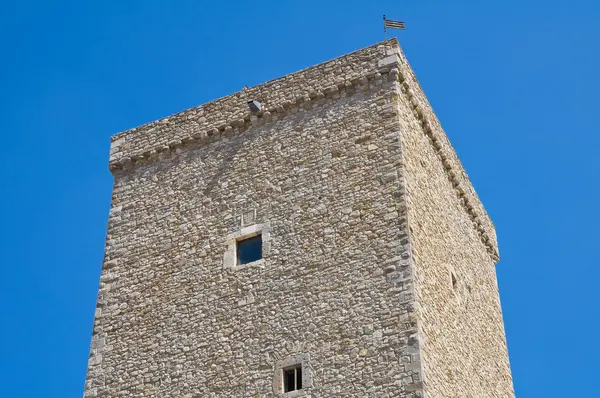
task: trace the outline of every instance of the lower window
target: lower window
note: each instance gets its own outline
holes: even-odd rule
[[[300,397],[308,397],[313,388],[312,367],[310,360],[310,355],[307,353],[297,353],[297,354],[277,360],[274,365],[273,384],[273,390],[274,396],[282,398],[289,397],[299,398]]]
[[[302,389],[302,369],[301,365],[283,369],[283,382],[284,392],[296,391]]]

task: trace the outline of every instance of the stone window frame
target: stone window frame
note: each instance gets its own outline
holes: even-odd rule
[[[308,396],[309,392],[313,385],[312,369],[310,363],[310,355],[305,353],[299,354],[279,360],[275,364],[273,383],[273,391],[276,397],[289,398],[298,398]],[[301,366],[302,372],[302,389],[286,392],[284,392],[283,370],[291,367],[298,366]]]
[[[225,244],[226,248],[223,259],[223,264],[224,268],[235,269],[235,270],[250,267],[255,267],[264,265],[264,256],[269,253],[271,240],[270,233],[270,223],[264,223],[262,224],[255,224],[244,227],[237,230],[232,233],[228,234],[225,240]],[[239,241],[251,238],[258,235],[262,235],[262,249],[261,258],[255,261],[243,264],[238,264],[237,249],[237,245]]]

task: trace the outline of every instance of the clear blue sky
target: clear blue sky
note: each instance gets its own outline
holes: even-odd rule
[[[0,397],[81,397],[83,388],[113,180],[108,170],[109,137],[115,133],[352,51],[382,40],[382,14],[406,21],[408,30],[400,33],[400,42],[498,229],[501,259],[497,269],[516,391],[518,397],[600,397],[600,249],[599,179],[600,1],[507,0],[492,2],[468,1],[312,1],[95,1],[6,1],[0,5],[0,111],[2,132],[0,242]]]

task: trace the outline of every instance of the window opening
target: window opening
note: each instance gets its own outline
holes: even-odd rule
[[[457,282],[456,277],[454,273],[451,273],[451,277],[452,287],[454,289],[456,289],[457,286]]]
[[[284,392],[296,391],[302,389],[302,369],[301,365],[299,365],[294,367],[283,369]]]
[[[258,233],[258,235],[237,241],[237,264],[241,265],[253,262],[258,260],[262,258],[262,235]]]

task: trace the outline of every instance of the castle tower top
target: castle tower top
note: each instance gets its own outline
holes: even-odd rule
[[[111,139],[110,166],[111,171],[126,169],[139,162],[149,162],[168,152],[187,145],[201,145],[227,135],[234,131],[242,131],[252,126],[280,119],[313,102],[327,98],[335,100],[348,88],[364,86],[383,75],[387,76],[391,70],[398,70],[397,76],[411,95],[415,111],[426,129],[431,132],[431,137],[444,163],[447,172],[464,204],[464,208],[472,218],[479,233],[495,259],[499,258],[495,229],[452,146],[442,128],[403,53],[396,37],[305,69],[235,93],[204,104],[114,135]],[[259,100],[263,105],[262,111],[255,115],[250,112],[246,103],[250,100]]]

